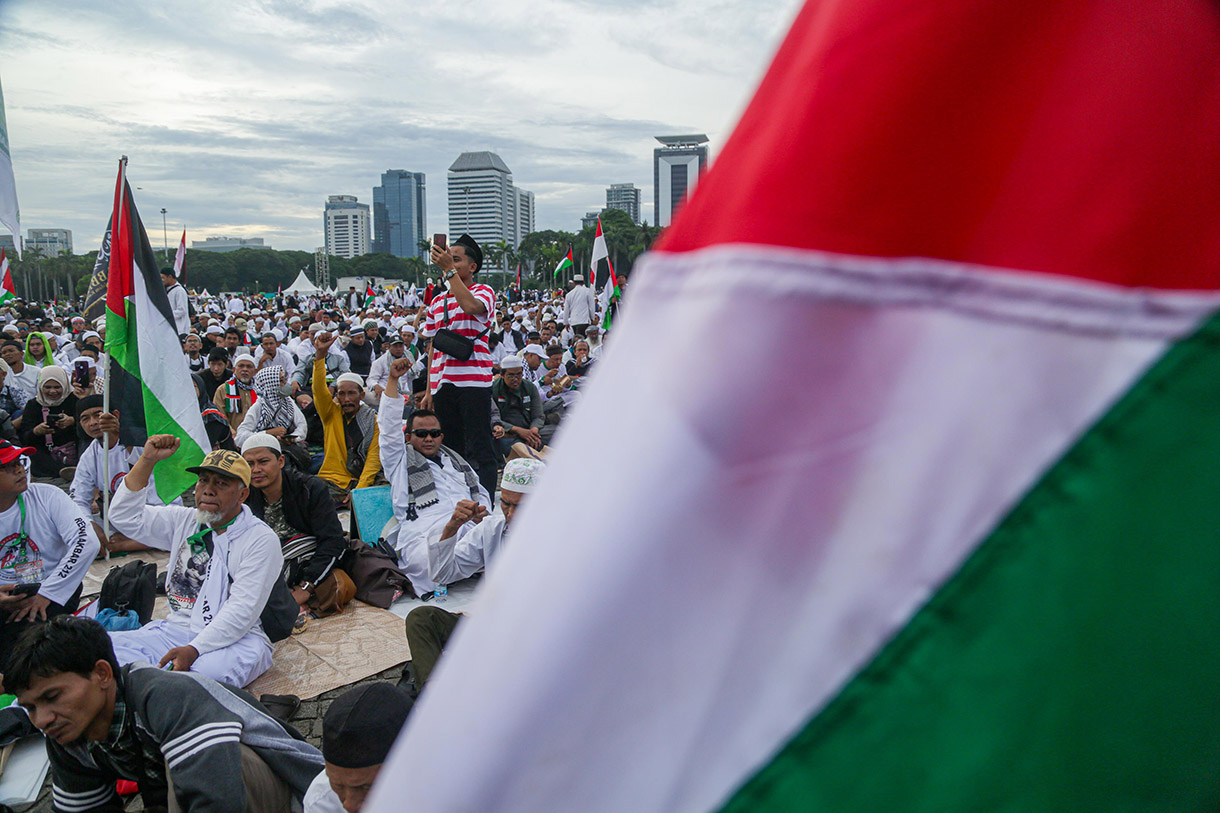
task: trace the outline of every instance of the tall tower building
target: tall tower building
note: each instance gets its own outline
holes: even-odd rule
[[[706,170],[708,157],[707,136],[702,134],[673,136],[657,136],[656,140],[664,146],[654,149],[654,198],[656,226],[668,226],[684,198],[694,189],[700,177]]]
[[[389,253],[397,257],[424,257],[424,252],[420,247],[420,241],[428,237],[426,222],[426,185],[425,174],[391,169],[381,174],[381,185],[373,189],[373,218],[374,234],[373,251]]]
[[[463,233],[468,234],[486,248],[503,240],[515,249],[523,236],[534,228],[534,194],[514,187],[511,171],[497,154],[487,151],[462,153],[448,170],[448,215],[450,233],[455,237]]]
[[[518,246],[524,237],[535,230],[535,202],[534,193],[516,188],[518,204],[516,221],[517,229],[515,238],[512,242],[514,247]]]
[[[328,254],[350,259],[368,253],[371,247],[370,232],[370,213],[368,204],[358,204],[356,196],[346,195],[333,195],[328,197],[324,212],[325,247]]]
[[[619,209],[627,212],[636,225],[640,225],[641,190],[631,183],[611,184],[606,191],[606,209]]]

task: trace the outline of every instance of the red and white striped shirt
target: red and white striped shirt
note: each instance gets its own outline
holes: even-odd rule
[[[475,283],[469,289],[476,299],[484,304],[486,311],[483,315],[468,315],[453,296],[446,291],[443,295],[437,295],[429,306],[424,328],[424,336],[429,339],[441,328],[446,327],[461,335],[475,340],[475,349],[469,360],[463,361],[434,350],[431,357],[430,390],[434,394],[443,383],[450,383],[458,387],[490,387],[492,382],[492,360],[486,334],[477,337],[493,323],[495,312],[495,294],[490,286]]]

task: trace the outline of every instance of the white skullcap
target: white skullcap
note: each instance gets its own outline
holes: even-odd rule
[[[414,325],[409,323],[403,324],[400,328],[400,332],[405,331],[412,333],[416,333],[416,329]]]
[[[93,331],[85,331],[82,335],[81,339],[84,341],[90,338],[102,338],[97,332]]]
[[[545,465],[543,461],[525,457],[510,459],[505,465],[501,482],[501,489],[521,494],[527,494],[534,490],[545,469]]]
[[[282,447],[278,439],[274,436],[266,432],[255,432],[248,437],[242,445],[241,450],[243,454],[249,450],[259,448],[269,448],[274,450],[278,453],[282,453]]]
[[[254,357],[248,353],[240,353],[234,357],[233,362],[234,366],[238,363],[242,361],[248,361],[252,364],[256,364]]]
[[[516,356],[510,355],[505,357],[501,360],[499,365],[502,370],[517,369],[521,369],[523,366],[523,360]]]
[[[546,355],[545,349],[540,344],[528,344],[524,349],[523,353],[537,355],[541,357]]]
[[[9,324],[4,326],[3,331],[6,332],[10,332],[16,334],[20,334],[20,329],[14,324]]]
[[[336,389],[341,383],[348,382],[355,383],[359,388],[364,389],[364,383],[363,379],[360,375],[349,372],[341,375],[336,378],[335,383]]]
[[[222,334],[225,332],[219,325],[215,324],[210,324],[205,330],[205,334],[211,335]]]

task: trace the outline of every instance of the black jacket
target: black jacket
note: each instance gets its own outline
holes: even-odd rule
[[[285,467],[282,473],[283,481],[281,504],[286,521],[298,532],[316,537],[317,548],[292,582],[308,581],[315,585],[329,574],[339,558],[345,553],[347,546],[329,489],[320,478]],[[261,491],[252,488],[246,502],[256,517],[263,520],[266,510],[266,501]]]

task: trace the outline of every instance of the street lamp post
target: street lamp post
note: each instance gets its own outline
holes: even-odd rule
[[[166,219],[167,209],[162,207],[160,211],[163,217],[163,244],[167,266],[170,262],[168,249],[167,228]]]

